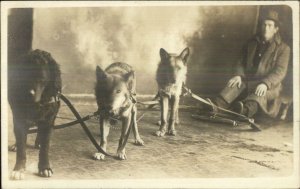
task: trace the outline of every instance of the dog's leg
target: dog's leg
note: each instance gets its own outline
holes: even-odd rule
[[[9,146],[9,151],[16,152],[17,150],[17,148],[16,143],[14,144]]]
[[[37,133],[35,143],[35,148],[38,149],[40,148],[40,145],[39,136]],[[9,151],[16,152],[17,151],[17,147],[16,144],[12,144],[14,145],[9,146]]]
[[[132,114],[131,112],[128,116],[123,118],[122,123],[122,127],[121,136],[119,142],[117,153],[118,156],[120,160],[124,160],[127,159],[126,153],[125,150],[125,145],[127,145],[123,142],[125,142],[125,137],[127,136],[132,119]]]
[[[133,132],[135,139],[135,144],[138,145],[142,145],[142,146],[144,145],[144,141],[141,138],[139,134],[137,123],[136,116],[137,118],[137,109],[135,105],[134,104],[133,111],[133,121],[132,119],[133,123]]]
[[[175,124],[178,125],[180,124],[180,119],[179,119],[179,107],[176,109],[176,114],[175,114],[176,115],[175,117],[177,118],[175,118]],[[179,106],[179,105],[178,105]]]
[[[176,135],[175,124],[178,111],[179,99],[180,97],[175,95],[171,97],[170,101],[171,111],[169,120],[168,133],[170,135],[176,136],[174,135]]]
[[[168,105],[169,101],[168,97],[164,96],[161,96],[160,102],[161,112],[161,120],[160,129],[155,133],[157,137],[158,136],[164,136],[166,132],[167,117],[168,113]]]
[[[37,133],[35,141],[35,148],[38,149],[40,148],[40,137],[38,133]]]
[[[108,121],[108,119],[102,118],[101,117],[99,121],[100,123],[100,146],[106,153],[107,143],[107,139],[110,129]],[[99,152],[96,152],[94,155],[94,159],[99,160],[103,160],[105,159],[105,155]]]
[[[35,148],[38,149],[40,148],[39,135],[37,134],[35,142]],[[16,152],[17,151],[17,147],[16,144],[11,145],[9,147],[9,151]]]
[[[14,126],[14,132],[16,140],[16,162],[15,166],[11,175],[11,179],[15,180],[19,180],[24,179],[24,174],[26,162],[26,149],[27,133],[28,127],[25,123],[25,120],[19,119],[15,117],[13,118]]]
[[[50,140],[52,133],[54,122],[54,120],[50,120],[52,121],[39,122],[38,125],[38,132],[40,145],[39,158],[38,168],[39,170],[39,175],[43,177],[51,177],[53,174],[53,172],[50,166],[49,159],[49,155]]]

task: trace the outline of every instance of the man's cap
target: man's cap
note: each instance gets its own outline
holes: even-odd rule
[[[262,16],[262,20],[272,20],[279,24],[280,23],[279,16],[278,12],[274,10],[269,10],[264,14]]]

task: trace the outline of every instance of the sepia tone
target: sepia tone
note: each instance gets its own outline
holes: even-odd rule
[[[283,81],[282,98],[282,107],[275,119],[258,112],[254,121],[260,125],[261,132],[254,132],[247,122],[236,125],[232,122],[222,123],[209,120],[197,119],[194,115],[204,108],[204,104],[187,96],[180,96],[179,111],[180,122],[176,126],[176,134],[158,137],[155,132],[160,129],[161,109],[159,105],[150,109],[141,104],[137,103],[137,123],[142,145],[136,145],[136,139],[131,133],[126,146],[126,160],[117,160],[108,156],[95,159],[97,151],[79,124],[62,129],[55,129],[51,138],[49,156],[53,175],[49,180],[124,179],[242,178],[288,177],[292,175],[294,170],[294,151],[293,80],[293,34],[292,9],[286,5],[260,5],[208,6],[177,6],[73,7],[51,8],[17,8],[9,9],[8,22],[8,68],[18,60],[17,56],[32,49],[40,49],[50,53],[60,66],[62,82],[62,94],[68,98],[82,117],[92,114],[98,110],[95,88],[97,80],[96,71],[98,65],[103,71],[114,62],[125,62],[133,68],[136,80],[136,98],[138,102],[150,102],[159,92],[156,75],[161,58],[160,53],[161,48],[179,57],[184,48],[190,48],[186,64],[187,71],[184,85],[202,98],[213,98],[224,88],[232,75],[243,48],[249,39],[259,31],[261,19],[264,12],[272,9],[278,12],[281,20],[280,33],[282,39],[291,49],[287,72]],[[46,178],[38,176],[38,160],[39,150],[35,148],[36,132],[27,136],[27,158],[25,180],[40,181]],[[119,122],[111,125],[108,140],[107,153],[116,154],[122,128]],[[58,125],[77,120],[66,104],[62,102],[54,125]],[[13,125],[13,113],[8,105],[8,144],[7,148],[15,144]],[[99,120],[93,118],[85,122],[95,138],[100,144],[100,131]],[[12,172],[16,159],[16,152],[8,151],[8,170]],[[282,118],[284,106],[287,108],[286,117]]]

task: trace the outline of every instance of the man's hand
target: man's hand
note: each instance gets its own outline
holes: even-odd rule
[[[241,76],[236,76],[232,78],[228,81],[228,82],[227,86],[232,88],[237,85],[238,88],[240,88],[242,83],[242,79]]]
[[[268,88],[266,84],[262,83],[260,84],[256,87],[255,95],[256,94],[258,96],[265,96]]]

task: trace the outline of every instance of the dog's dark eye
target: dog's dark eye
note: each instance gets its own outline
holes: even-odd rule
[[[120,90],[115,91],[118,93],[119,93],[122,91]]]

